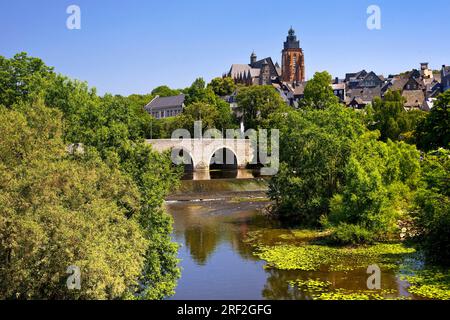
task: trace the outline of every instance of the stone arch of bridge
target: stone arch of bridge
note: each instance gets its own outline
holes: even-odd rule
[[[231,168],[238,168],[241,164],[238,157],[237,152],[230,147],[231,146],[222,145],[214,148],[212,153],[209,155],[207,164],[211,165],[213,160],[213,159],[221,161],[221,163],[216,163],[214,164],[228,166]],[[229,163],[229,158],[227,152],[230,152],[233,156],[233,160],[232,158],[233,163]],[[221,153],[220,155],[219,151],[223,151],[222,155]]]
[[[184,171],[186,172],[190,172],[195,170],[197,162],[196,162],[192,153],[192,152],[185,147],[183,146],[176,146],[171,149],[171,157],[176,156],[180,157],[179,158],[178,160],[182,161],[182,165],[184,166]]]

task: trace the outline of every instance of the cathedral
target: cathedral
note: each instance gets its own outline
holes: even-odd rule
[[[270,85],[274,83],[288,82],[289,83],[300,83],[305,81],[305,67],[303,50],[300,46],[300,42],[291,26],[282,51],[282,64],[280,68],[278,62],[274,63],[270,57],[258,60],[256,54],[253,52],[250,57],[250,64],[233,64],[228,73],[224,74],[224,77],[230,77],[234,80],[236,84],[253,85]]]

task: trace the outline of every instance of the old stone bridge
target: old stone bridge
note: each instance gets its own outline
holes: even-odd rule
[[[231,166],[235,166],[239,168],[244,168],[248,163],[252,163],[256,151],[249,139],[210,139],[199,138],[195,139],[154,139],[146,140],[147,143],[152,145],[153,149],[159,152],[163,152],[168,150],[172,150],[172,161],[176,156],[183,157],[185,166],[187,161],[191,163],[193,171],[204,170],[209,170],[211,164]],[[181,164],[179,161],[177,164]]]

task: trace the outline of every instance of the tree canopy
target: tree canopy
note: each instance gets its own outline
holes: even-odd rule
[[[178,174],[172,167],[169,156],[154,152],[143,140],[149,129],[147,121],[151,118],[134,99],[108,95],[100,97],[85,84],[54,73],[41,60],[21,54],[10,59],[0,58],[0,107],[1,129],[0,150],[4,151],[0,161],[0,203],[1,253],[5,261],[0,270],[0,295],[5,298],[15,297],[40,299],[55,298],[84,298],[88,299],[119,298],[137,298],[158,299],[173,294],[179,274],[176,245],[170,240],[172,218],[161,209],[165,195],[176,185]],[[65,286],[66,270],[69,265],[77,265],[81,270],[84,284],[79,292],[69,292]]]
[[[338,98],[334,94],[331,85],[332,77],[328,72],[324,71],[325,72],[318,72],[314,74],[313,78],[309,81],[307,83],[304,90],[304,97],[301,101],[301,107],[311,107],[317,109],[324,109],[339,102]]]
[[[248,87],[243,87],[239,89],[237,97],[238,106],[244,120],[245,129],[258,129],[262,127],[267,127],[267,121],[272,113],[281,112],[287,108],[287,106],[278,93],[272,86],[252,86]]]
[[[449,109],[450,103],[450,91],[448,90],[439,96],[435,102],[433,107],[429,113],[429,115],[418,124],[417,133],[418,146],[425,150],[432,150],[442,148],[450,149],[450,113]]]
[[[223,77],[225,78],[217,77],[219,78],[214,78],[208,85],[213,91],[217,96],[221,97],[225,96],[230,95],[236,90],[236,86],[233,79],[229,77]]]
[[[371,122],[369,126],[372,130],[378,130],[381,134],[380,138],[382,141],[393,140],[407,140],[413,143],[416,125],[425,117],[425,112],[419,110],[407,111],[404,109],[405,97],[404,99],[399,91],[388,91],[383,98],[375,98],[372,106],[373,112],[369,119]]]

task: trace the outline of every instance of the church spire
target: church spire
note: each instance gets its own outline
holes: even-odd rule
[[[284,44],[284,48],[282,52],[282,65],[281,69],[282,81],[289,82],[300,82],[304,81],[305,77],[305,71],[304,56],[303,51],[300,46],[300,42],[297,38],[295,31],[292,27],[288,31],[288,35]]]
[[[289,37],[290,36],[295,36],[295,31],[292,26],[292,24],[288,32]]]
[[[300,41],[297,40],[297,36],[295,34],[295,30],[291,27],[288,32],[288,35],[286,39],[286,42],[284,42],[284,49],[296,49],[300,48]]]

